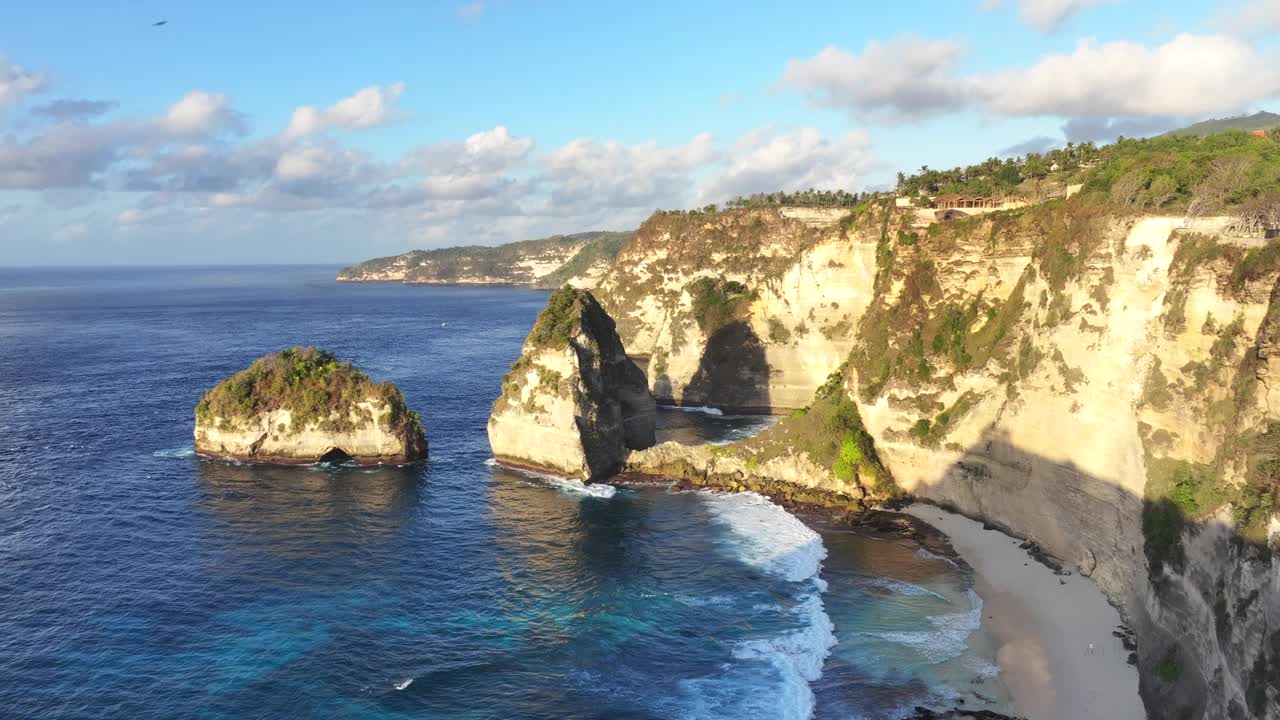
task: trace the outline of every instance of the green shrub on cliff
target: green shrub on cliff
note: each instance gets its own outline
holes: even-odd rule
[[[701,277],[689,284],[687,289],[692,298],[692,313],[703,333],[709,336],[721,327],[744,316],[750,303],[759,295],[740,282],[727,280],[723,277]]]
[[[877,454],[873,439],[864,427],[856,404],[846,390],[846,366],[840,366],[815,393],[813,401],[805,410],[794,412],[763,433],[737,444],[741,450],[763,462],[798,451],[805,454],[812,462],[831,469],[832,474],[843,482],[860,485],[874,498],[884,499],[895,496],[898,492]]]
[[[567,344],[576,327],[581,315],[575,308],[582,291],[567,285],[550,294],[544,310],[540,313],[528,339],[534,345],[540,347],[562,346]]]
[[[1181,674],[1181,668],[1178,662],[1176,648],[1171,648],[1161,659],[1156,665],[1154,669],[1157,676],[1166,683],[1173,683],[1177,681]]]
[[[407,407],[395,384],[374,382],[348,362],[340,361],[331,353],[310,346],[291,348],[259,358],[248,368],[233,375],[207,392],[197,404],[195,412],[198,421],[207,423],[219,418],[235,423],[275,410],[288,410],[291,415],[291,432],[297,432],[313,424],[321,430],[343,431],[353,429],[359,423],[350,416],[354,413],[361,421],[374,419],[369,411],[358,407],[359,403],[369,402],[387,407],[389,412],[380,419],[385,428],[395,431],[407,429],[421,434],[420,417]]]

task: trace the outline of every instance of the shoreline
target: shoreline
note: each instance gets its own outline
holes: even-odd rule
[[[1022,541],[972,519],[920,502],[901,509],[903,513],[930,525],[950,539],[950,544],[972,570],[976,589],[984,604],[982,623],[995,645],[1000,677],[1012,696],[1016,712],[1033,720],[1074,720],[1078,718],[1106,718],[1110,720],[1145,720],[1147,716],[1138,691],[1138,670],[1127,662],[1129,653],[1113,632],[1122,625],[1122,618],[1099,589],[1088,579],[1075,573],[1059,575],[1022,548]]]

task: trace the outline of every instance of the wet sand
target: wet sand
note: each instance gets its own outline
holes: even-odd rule
[[[1118,612],[1088,579],[1077,574],[1062,577],[1030,557],[1017,540],[996,530],[985,530],[982,524],[929,505],[915,504],[902,511],[926,521],[950,537],[954,550],[974,569],[975,589],[984,602],[983,624],[995,644],[1000,676],[1013,697],[1017,713],[1033,720],[1080,720],[1099,717],[1109,720],[1145,720],[1146,716],[1138,691],[1138,670],[1127,663],[1128,653],[1112,632],[1122,622]]]

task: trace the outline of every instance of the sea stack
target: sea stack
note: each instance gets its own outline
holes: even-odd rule
[[[612,319],[589,292],[566,286],[552,293],[523,346],[522,354],[503,380],[501,396],[495,401],[488,424],[489,441],[497,461],[589,481],[607,477],[620,469],[629,451],[654,445],[656,410],[644,372],[627,356]]]
[[[395,384],[374,382],[348,362],[339,361],[333,354],[313,347],[296,347],[263,356],[205,393],[195,409],[195,452],[206,456],[257,462],[296,464],[349,461],[361,464],[405,464],[427,457],[427,443],[418,414],[408,408]]]

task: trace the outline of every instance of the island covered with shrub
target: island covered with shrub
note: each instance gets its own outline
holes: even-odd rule
[[[399,389],[393,383],[372,381],[365,373],[328,352],[312,347],[295,347],[263,356],[206,392],[195,408],[195,451],[202,455],[252,461],[301,464],[318,462],[407,463],[426,458],[427,446],[419,414],[408,408]]]

